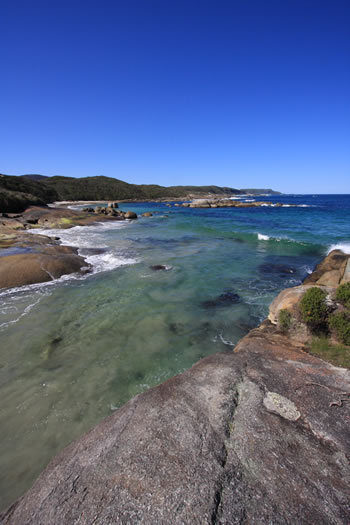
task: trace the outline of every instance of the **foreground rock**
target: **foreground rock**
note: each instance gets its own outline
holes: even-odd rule
[[[104,525],[108,524],[203,525],[215,524],[228,525],[348,525],[350,521],[350,371],[327,363],[305,352],[303,343],[279,333],[275,325],[266,320],[260,327],[251,331],[237,346],[234,353],[217,354],[201,361],[189,370],[138,396],[67,448],[51,462],[29,491],[0,516],[2,525]],[[342,253],[332,252],[317,268],[314,276],[304,288],[317,285],[331,291],[337,270],[339,283],[345,279],[350,257],[338,257]],[[287,297],[278,299],[286,306]],[[302,287],[296,287],[298,299]]]
[[[73,273],[85,273],[89,268],[84,258],[77,255],[77,250],[69,247],[55,246],[49,246],[37,253],[22,253],[0,257],[0,288],[9,288],[51,281],[65,275]]]
[[[122,408],[56,457],[39,478],[31,490],[1,516],[1,523],[10,525],[131,524],[247,524],[254,525],[271,524],[348,524],[350,519],[350,470],[347,457],[350,437],[347,408],[330,404],[341,399],[340,392],[350,392],[349,371],[333,367],[307,354],[284,337],[271,333],[271,325],[266,323],[241,341],[235,353],[217,354],[201,361],[188,371],[133,399]]]

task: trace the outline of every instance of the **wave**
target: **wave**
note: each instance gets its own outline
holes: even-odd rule
[[[342,243],[332,244],[328,250],[327,254],[334,250],[340,250],[344,252],[346,254],[350,254],[350,243],[344,242]]]
[[[258,240],[264,240],[266,241],[271,239],[271,237],[267,235],[259,233],[256,235],[258,236]]]
[[[68,229],[36,229],[31,232],[54,237],[59,237],[61,244],[71,246],[78,248],[78,253],[84,257],[87,262],[92,266],[92,272],[85,275],[87,276],[105,271],[109,271],[123,265],[128,265],[138,263],[137,259],[126,257],[119,253],[115,253],[111,250],[101,254],[84,255],[83,249],[96,248],[109,248],[104,239],[103,235],[106,231],[124,228],[129,224],[129,221],[121,222],[102,222],[95,225],[87,226],[78,226]]]

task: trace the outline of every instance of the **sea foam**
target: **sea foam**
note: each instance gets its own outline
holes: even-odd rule
[[[269,236],[264,234],[258,233],[257,236],[258,236],[258,240],[266,240],[264,241],[270,240],[270,237]]]
[[[346,254],[350,254],[350,243],[337,243],[339,244],[335,244],[331,245],[327,253],[329,253],[334,250],[340,250],[344,252]]]

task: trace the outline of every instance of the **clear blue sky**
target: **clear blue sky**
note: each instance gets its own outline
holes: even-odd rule
[[[0,0],[0,172],[12,174],[35,173],[82,177],[102,174],[135,183],[184,184],[215,184],[236,187],[271,187],[285,192],[306,193],[350,193],[350,1],[267,0],[215,1],[167,0],[96,2],[91,1],[9,2]]]

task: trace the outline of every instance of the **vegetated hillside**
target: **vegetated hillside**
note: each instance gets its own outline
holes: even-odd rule
[[[55,176],[42,181],[48,186],[54,188],[58,195],[60,200],[122,200],[127,199],[140,200],[144,200],[160,198],[175,198],[186,197],[189,193],[204,194],[212,193],[215,194],[223,194],[225,193],[236,194],[240,192],[231,188],[222,188],[215,186],[175,186],[165,187],[158,185],[140,185],[130,184],[117,179],[101,176],[81,178],[74,178]]]
[[[54,201],[77,200],[91,201],[106,200],[133,200],[174,199],[185,198],[191,195],[198,196],[211,194],[216,195],[235,195],[246,192],[254,193],[278,193],[271,190],[240,190],[226,187],[212,186],[174,186],[166,187],[158,185],[140,185],[130,184],[120,180],[103,176],[78,178],[58,176],[49,177],[35,174],[20,176],[0,175],[0,212],[21,211],[30,204],[37,204],[50,203]]]
[[[40,182],[36,181],[20,176],[9,176],[0,174],[0,212],[20,212],[25,210],[30,205],[40,205],[57,200],[58,196],[54,189]]]
[[[26,174],[22,176],[24,177],[32,180],[36,180],[39,181],[44,179],[48,179],[50,177],[38,174]]]
[[[144,193],[135,185],[124,182],[117,179],[100,176],[92,177],[76,178],[56,176],[46,179],[40,183],[51,188],[58,194],[58,200],[112,200],[135,199],[141,199],[145,198]]]
[[[271,189],[260,189],[252,188],[250,189],[241,189],[240,191],[241,193],[245,193],[255,195],[269,194],[272,195],[279,195],[282,193]]]

